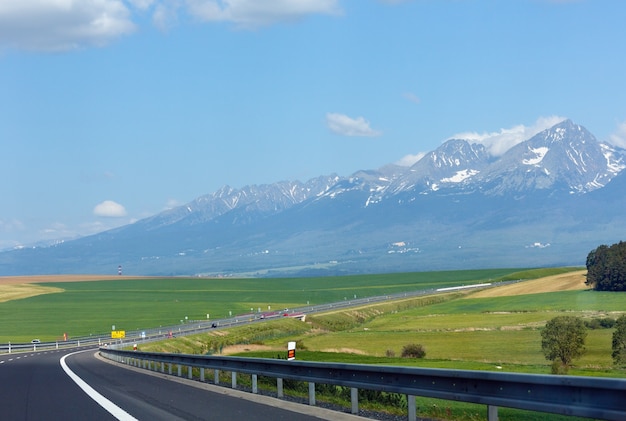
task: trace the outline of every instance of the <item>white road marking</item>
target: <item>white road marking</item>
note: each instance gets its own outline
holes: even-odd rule
[[[103,408],[120,421],[139,421],[131,415],[100,394],[72,371],[66,364],[65,359],[70,356],[84,351],[78,351],[64,356],[60,359],[60,363],[63,369],[70,378],[90,397]]]

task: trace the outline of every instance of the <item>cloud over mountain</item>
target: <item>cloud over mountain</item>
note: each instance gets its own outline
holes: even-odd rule
[[[481,133],[475,132],[463,132],[450,137],[450,139],[461,139],[477,143],[483,144],[492,156],[501,156],[512,147],[535,135],[540,132],[557,124],[566,118],[552,115],[548,117],[540,117],[532,126],[518,125],[508,129],[504,128],[496,132],[485,132]]]
[[[617,129],[610,137],[610,142],[615,146],[622,148],[626,148],[626,122],[620,123]]]
[[[114,218],[126,216],[126,209],[120,204],[116,202],[110,200],[106,200],[101,203],[95,206],[93,210],[94,215],[102,217],[110,217]]]

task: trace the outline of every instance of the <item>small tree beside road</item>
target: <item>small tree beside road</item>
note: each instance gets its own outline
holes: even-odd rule
[[[541,332],[542,340],[542,349],[547,360],[552,361],[552,374],[566,374],[568,371],[574,359],[578,358],[584,354],[585,350],[584,344],[587,335],[586,328],[581,318],[570,316],[559,316],[549,320]]]

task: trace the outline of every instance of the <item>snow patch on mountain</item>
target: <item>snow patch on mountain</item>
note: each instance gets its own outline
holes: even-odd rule
[[[478,174],[481,171],[470,169],[464,169],[466,170],[457,171],[456,174],[451,177],[441,179],[440,181],[443,183],[459,183],[469,178],[474,175]]]
[[[538,148],[529,148],[530,152],[535,153],[535,157],[529,159],[525,159],[521,162],[526,165],[538,165],[543,159],[549,150],[549,148],[547,147],[540,147]]]
[[[604,156],[606,160],[607,165],[607,169],[614,175],[616,175],[626,168],[626,165],[623,158],[616,155],[615,149],[605,144],[600,144],[601,149]]]

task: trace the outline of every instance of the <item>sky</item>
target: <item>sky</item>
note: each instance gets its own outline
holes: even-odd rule
[[[227,185],[237,188],[286,180],[304,180],[335,173],[345,177],[359,170],[379,168],[390,163],[409,165],[454,136],[484,143],[494,156],[567,117],[591,131],[600,141],[626,148],[626,1],[603,0],[0,0],[0,250],[87,235],[133,222],[183,204]]]

